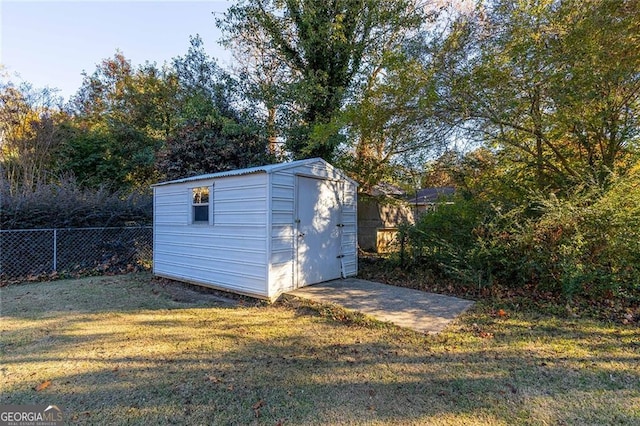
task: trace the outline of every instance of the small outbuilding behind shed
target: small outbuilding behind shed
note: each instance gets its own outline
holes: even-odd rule
[[[415,222],[412,208],[403,198],[406,192],[394,185],[387,183],[379,183],[367,191],[363,191],[359,194],[358,207],[358,243],[361,250],[380,253],[386,253],[395,250],[397,246],[398,227],[402,224]]]
[[[357,274],[357,184],[342,172],[320,158],[291,162],[190,177],[154,185],[154,235],[153,268],[154,275],[272,300],[284,292],[308,285]]]

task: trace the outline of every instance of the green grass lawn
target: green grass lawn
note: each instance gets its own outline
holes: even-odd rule
[[[71,424],[281,424],[288,425],[311,424],[565,424],[569,425],[640,424],[640,330],[636,327],[579,318],[562,319],[533,312],[500,311],[481,302],[438,336],[426,336],[345,313],[335,309],[292,300],[271,305],[240,299],[228,304],[209,294],[201,294],[177,284],[155,282],[148,273],[111,277],[97,277],[9,286],[1,289],[2,404],[57,404]]]

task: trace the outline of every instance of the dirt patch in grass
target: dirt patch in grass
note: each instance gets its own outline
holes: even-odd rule
[[[266,302],[232,293],[217,290],[203,286],[199,286],[168,279],[155,277],[151,280],[151,284],[154,288],[153,293],[157,294],[161,292],[166,294],[174,301],[188,303],[216,303],[230,305],[253,305],[258,306]]]
[[[290,301],[271,304],[219,300],[191,288],[159,283],[145,273],[11,286],[0,289],[2,320],[2,404],[58,404],[71,424],[402,424],[639,424],[640,416],[640,331],[635,327],[578,318],[560,318],[530,311],[500,310],[481,302],[439,336],[426,336],[381,323],[328,306]]]

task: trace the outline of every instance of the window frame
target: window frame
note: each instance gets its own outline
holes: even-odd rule
[[[207,185],[190,186],[188,191],[189,201],[189,225],[196,226],[213,226],[213,204],[214,184],[212,183]],[[208,199],[207,203],[195,203],[195,191],[203,188],[208,188]],[[196,207],[202,207],[207,205],[207,220],[202,220],[196,221],[196,215],[195,213]]]

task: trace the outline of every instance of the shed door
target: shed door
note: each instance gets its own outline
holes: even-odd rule
[[[297,220],[298,224],[297,247],[297,287],[321,282],[336,279],[341,277],[341,234],[340,219],[341,215],[340,206],[341,186],[340,182],[298,176],[297,181]]]

